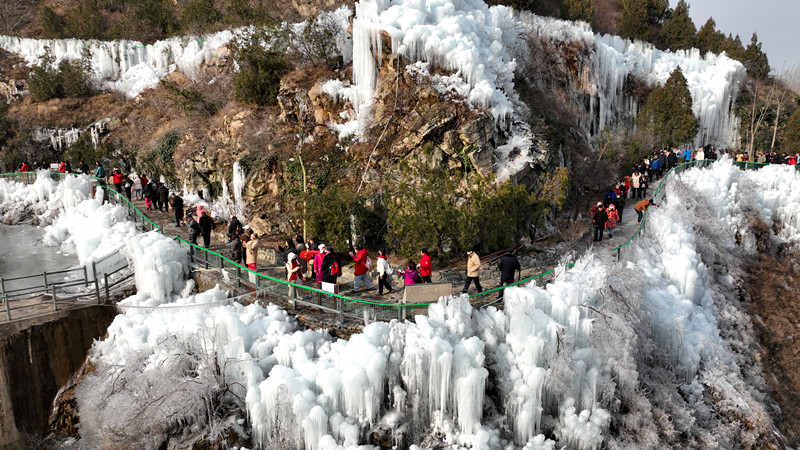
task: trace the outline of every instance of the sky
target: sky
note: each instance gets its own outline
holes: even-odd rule
[[[774,73],[780,73],[784,63],[787,70],[793,67],[800,67],[800,51],[796,48],[800,41],[800,0],[687,0],[692,19],[698,29],[712,16],[716,24],[716,29],[725,34],[739,35],[744,45],[749,44],[752,33],[756,32]],[[670,6],[675,7],[679,0],[670,0]]]

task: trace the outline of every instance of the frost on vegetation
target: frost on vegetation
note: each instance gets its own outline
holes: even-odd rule
[[[744,216],[754,210],[777,223],[786,223],[800,200],[792,195],[778,200],[779,193],[798,182],[798,173],[782,168],[744,173],[724,159],[711,168],[689,170],[668,182],[661,207],[650,210],[647,229],[618,263],[605,253],[583,255],[571,269],[561,268],[547,287],[521,286],[507,289],[504,309],[473,309],[465,296],[442,299],[414,322],[371,323],[349,340],[337,340],[322,332],[301,329],[277,306],[217,304],[226,295],[218,289],[147,309],[130,308],[111,325],[107,339],[96,343],[90,356],[97,369],[76,392],[81,413],[81,433],[86,442],[135,442],[155,446],[185,430],[231,422],[238,408],[247,412],[246,428],[256,448],[340,449],[366,445],[378,439],[399,447],[567,449],[759,446],[771,439],[771,424],[758,363],[753,356],[755,338],[728,274],[737,276],[751,251],[735,244],[735,234],[748,233]]]

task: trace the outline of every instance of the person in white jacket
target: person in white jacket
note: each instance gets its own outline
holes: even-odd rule
[[[137,199],[141,200],[142,198],[142,188],[141,179],[136,173],[130,175],[133,182],[133,186],[134,196]]]
[[[393,269],[389,263],[385,254],[384,250],[379,250],[379,254],[377,262],[378,280],[378,295],[381,296],[383,295],[383,287],[385,286],[387,289],[387,293],[390,294],[394,292],[394,290],[388,281],[388,279],[391,274]]]

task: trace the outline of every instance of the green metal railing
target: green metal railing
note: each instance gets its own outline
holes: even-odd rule
[[[360,319],[367,311],[375,320],[388,320],[404,317],[403,309],[428,307],[431,303],[384,303],[349,297],[333,293],[298,283],[294,283],[251,270],[221,254],[191,243],[175,235],[174,240],[187,247],[193,261],[206,267],[224,270],[236,277],[237,284],[245,283],[253,286],[258,290],[285,298],[295,307],[299,304],[338,314],[341,323],[345,317]],[[139,219],[145,228],[163,233],[162,227],[154,223],[134,205],[121,194],[105,185],[102,180],[92,177],[116,202],[126,207],[138,222]],[[664,176],[650,198],[655,200],[663,197],[663,188],[670,177],[685,170],[696,167],[704,167],[717,160],[688,161],[671,169]],[[475,299],[542,278],[554,273],[556,268],[506,285],[470,295],[470,299]],[[640,226],[632,236],[619,246],[609,250],[617,253],[617,258],[621,258],[621,250],[640,236],[646,225],[647,212],[645,212]],[[756,169],[770,164],[743,162],[734,163],[744,170]],[[0,175],[6,177],[22,176],[29,180],[35,180],[36,173],[17,173]],[[291,298],[288,291],[290,286],[295,287],[296,298]],[[50,172],[54,176],[64,176],[65,174]],[[565,267],[573,267],[573,263]]]

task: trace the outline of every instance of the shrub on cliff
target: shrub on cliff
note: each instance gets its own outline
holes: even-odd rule
[[[63,60],[56,66],[52,57],[49,53],[41,58],[40,63],[31,70],[28,81],[30,91],[34,101],[45,101],[55,98],[77,98],[89,96],[92,92],[91,70],[86,61]]]
[[[236,51],[236,60],[240,67],[239,72],[235,75],[234,86],[234,94],[236,99],[244,103],[262,105],[275,104],[277,95],[279,91],[281,78],[286,70],[286,65],[281,54],[268,51],[260,44],[258,39],[254,38],[244,45],[239,45]]]

